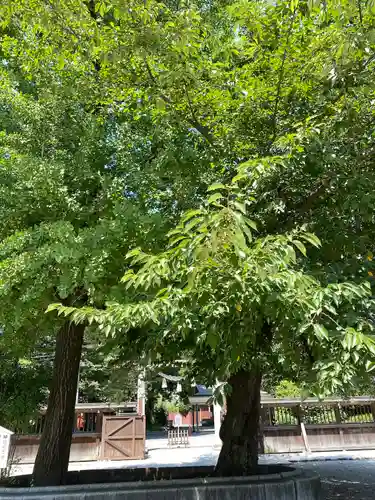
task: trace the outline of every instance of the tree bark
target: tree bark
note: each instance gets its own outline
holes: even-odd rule
[[[257,371],[250,372],[246,371],[240,371],[231,377],[228,381],[232,388],[231,394],[227,397],[227,409],[225,417],[220,430],[220,437],[223,443],[215,471],[216,475],[223,476],[238,476],[249,475],[256,472],[259,450],[258,446],[259,432],[260,404],[261,373]]]
[[[50,486],[64,484],[68,468],[71,442],[74,423],[75,405],[79,368],[83,343],[85,325],[66,322],[57,334],[54,366],[47,411],[40,443],[33,471],[33,485],[38,486]]]

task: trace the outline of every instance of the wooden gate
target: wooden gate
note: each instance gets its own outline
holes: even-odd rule
[[[144,417],[137,415],[126,415],[122,416],[103,416],[101,455],[101,460],[117,460],[144,459],[145,455],[145,428]]]

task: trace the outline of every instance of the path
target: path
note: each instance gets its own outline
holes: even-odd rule
[[[344,460],[344,461],[315,462],[299,464],[297,466],[316,473],[321,477],[322,481],[324,494],[323,498],[327,500],[373,500],[375,497],[375,460],[358,460],[352,461]]]

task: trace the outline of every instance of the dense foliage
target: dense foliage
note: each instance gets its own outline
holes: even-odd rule
[[[373,369],[375,346],[373,340],[367,334],[372,332],[367,316],[370,287],[368,281],[359,286],[349,282],[324,284],[305,272],[295,249],[306,255],[305,241],[319,247],[319,241],[310,233],[294,231],[284,235],[256,237],[255,223],[245,216],[246,207],[242,202],[243,194],[235,183],[235,188],[213,185],[207,208],[193,210],[184,215],[180,224],[169,234],[169,247],[159,255],[149,255],[136,248],[128,254],[134,267],[122,279],[128,286],[145,292],[136,303],[121,304],[111,303],[105,310],[51,306],[79,321],[83,319],[100,322],[108,334],[122,328],[127,329],[146,324],[153,333],[137,337],[142,347],[149,352],[151,360],[175,358],[185,354],[190,372],[213,386],[216,380],[229,380],[232,373],[257,366],[265,373],[271,370],[290,376],[297,367],[302,381],[317,384],[315,389],[321,394],[326,390],[333,392],[344,384],[350,384],[355,374]]]
[[[250,0],[172,1],[67,0],[56,2],[1,2],[1,96],[0,318],[6,336],[28,350],[38,337],[56,332],[68,320],[43,312],[50,303],[61,303],[59,310],[78,322],[98,320],[102,331],[130,353],[155,362],[185,354],[187,372],[199,374],[211,383],[253,370],[299,378],[321,394],[364,379],[373,366],[372,311],[368,299],[374,272],[372,230],[374,223],[373,119],[374,115],[375,18],[373,1],[353,0],[255,2]],[[163,233],[190,207],[168,239],[168,246],[163,249]],[[128,249],[140,245],[144,251],[134,250],[128,263],[123,259]],[[126,287],[117,283],[130,265]],[[207,201],[206,188],[217,181]]]
[[[185,128],[172,129],[154,121],[153,110],[139,112],[134,86],[126,90],[133,99],[130,106],[114,97],[105,100],[105,68],[96,63],[96,57],[83,42],[79,44],[65,36],[71,22],[76,23],[70,16],[69,5],[58,2],[49,9],[44,2],[24,3],[3,2],[0,7],[1,28],[0,105],[1,122],[0,145],[0,323],[3,327],[2,347],[16,362],[23,357],[28,359],[41,340],[60,334],[61,343],[72,331],[66,319],[44,314],[49,303],[59,301],[67,305],[95,304],[99,308],[106,300],[123,298],[123,289],[118,286],[118,278],[126,269],[125,254],[134,244],[141,243],[150,249],[159,247],[164,228],[169,226],[179,212],[207,186],[206,172],[211,168],[200,139]],[[60,470],[66,468],[65,459],[53,452],[53,440],[63,439],[47,424],[48,439],[43,438],[42,455],[51,450],[49,461],[59,467],[53,481],[62,481]],[[67,380],[76,378],[78,366],[68,359],[56,365],[50,394],[59,395],[63,378],[58,366],[65,368]],[[71,429],[71,423],[58,424],[61,415],[72,415],[72,408],[61,408],[55,397],[46,416],[60,428]],[[95,24],[89,5],[76,2],[76,6]],[[76,384],[73,379],[68,391],[72,403]],[[114,396],[120,383],[112,380],[111,392]],[[48,17],[58,10],[59,23]],[[192,163],[203,167],[201,171],[191,169]],[[48,475],[39,467],[41,480]],[[92,37],[84,27],[80,33]]]
[[[32,362],[25,360],[14,358],[12,359],[3,352],[0,355],[1,368],[0,375],[0,420],[3,426],[14,431],[22,432],[28,429],[30,420],[36,416],[40,408],[46,404],[47,398],[46,381],[50,373],[50,367],[44,363],[36,361]]]
[[[80,368],[79,383],[79,402],[83,403],[104,402],[112,402],[121,403],[134,402],[137,398],[137,381],[140,370],[140,364],[130,359],[123,359],[116,349],[98,342],[98,347],[94,344],[83,350]]]

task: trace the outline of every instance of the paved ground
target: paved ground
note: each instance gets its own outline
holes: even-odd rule
[[[308,455],[298,454],[268,455],[261,458],[261,463],[285,463],[317,473],[322,479],[324,494],[323,499],[330,500],[375,500],[375,450],[361,452],[315,453]],[[73,470],[136,467],[152,467],[196,465],[215,465],[220,450],[215,446],[214,435],[191,438],[189,448],[166,449],[167,441],[160,439],[146,441],[149,452],[146,460],[140,461],[110,462],[93,462],[71,463],[69,468]],[[32,465],[16,466],[13,474],[26,474],[32,471]]]
[[[297,464],[295,466],[318,473],[322,480],[324,494],[323,498],[327,500],[373,500],[375,497],[375,460],[370,461],[358,460],[352,461],[347,460],[343,461],[315,462]]]
[[[316,473],[321,477],[323,486],[323,500],[373,500],[375,497],[375,460],[335,460],[329,461],[294,463],[293,466]],[[192,462],[196,462],[210,464],[214,461],[214,455],[208,450],[206,450],[206,455],[199,454],[195,456],[196,461],[194,461],[194,453],[188,453],[189,457]],[[96,468],[107,468],[109,463],[103,462],[93,462],[95,463],[76,464],[72,464],[71,469]],[[120,467],[129,466],[129,463],[115,463],[116,467]],[[176,466],[187,464],[186,463],[175,464]],[[145,462],[142,462],[141,466],[145,466]],[[24,473],[28,471],[23,470]]]

